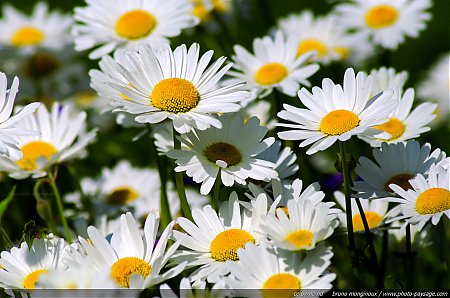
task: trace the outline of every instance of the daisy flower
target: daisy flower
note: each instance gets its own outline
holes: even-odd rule
[[[369,227],[369,229],[374,229],[382,225],[386,217],[388,209],[388,202],[381,200],[376,199],[372,200],[360,200],[364,213],[366,219]],[[353,218],[352,217],[353,228],[355,232],[360,231],[364,232],[364,227],[361,214],[355,201],[356,200],[351,200],[351,206]],[[339,213],[338,215],[341,225],[345,228],[347,228],[346,215],[345,216],[346,206],[345,197],[343,193],[339,191],[335,191],[334,196],[336,200],[344,212],[345,213]]]
[[[183,29],[190,28],[196,25],[199,21],[191,13],[192,6],[188,0],[158,0],[152,1],[130,0],[125,1],[117,0],[86,0],[87,6],[75,8],[75,19],[78,23],[73,26],[72,34],[75,39],[75,50],[82,51],[95,48],[88,56],[92,59],[97,59],[114,51],[119,48],[135,48],[142,44],[149,45],[156,48],[169,42],[168,38],[178,36]]]
[[[318,71],[320,65],[316,64],[307,64],[314,55],[314,53],[310,52],[297,57],[297,38],[291,37],[287,37],[279,30],[275,32],[273,39],[270,35],[262,38],[256,38],[253,43],[253,50],[255,54],[253,55],[241,46],[237,45],[234,47],[235,55],[232,59],[235,61],[234,70],[228,74],[236,79],[230,79],[231,82],[243,81],[247,82],[247,87],[257,94],[261,97],[267,96],[275,88],[290,96],[294,96],[301,85],[310,86],[308,78]]]
[[[232,192],[228,202],[223,203],[220,207],[218,215],[209,204],[202,209],[194,209],[192,212],[194,223],[183,217],[178,219],[178,224],[187,234],[176,231],[174,231],[175,240],[184,237],[181,244],[187,249],[183,249],[178,252],[175,258],[178,262],[187,261],[189,267],[201,266],[191,274],[190,279],[197,283],[205,279],[211,283],[215,283],[222,277],[228,274],[229,270],[226,264],[227,261],[235,262],[239,261],[237,250],[245,247],[245,244],[250,242],[257,244],[265,238],[265,236],[260,229],[260,225],[267,210],[267,202],[263,196],[255,203],[255,208],[251,211],[247,209],[242,210],[236,193]]]
[[[342,28],[338,25],[334,16],[315,17],[311,11],[306,10],[299,14],[289,16],[280,20],[278,26],[287,36],[292,36],[297,37],[298,41],[296,53],[297,57],[315,50],[317,54],[312,60],[326,64],[330,63],[331,61],[338,60],[343,56],[345,56],[345,44],[342,42],[346,34]]]
[[[450,178],[449,169],[441,166],[432,165],[427,176],[419,174],[413,179],[409,180],[411,187],[406,190],[399,186],[394,184],[389,185],[391,189],[395,191],[399,197],[388,197],[383,199],[389,202],[399,203],[401,214],[390,219],[387,221],[403,220],[412,225],[417,225],[418,230],[421,231],[427,222],[431,221],[432,225],[437,225],[442,216],[446,216],[450,220],[450,188],[449,184]]]
[[[235,182],[242,185],[246,185],[248,178],[269,182],[269,180],[277,177],[277,173],[272,162],[262,160],[256,157],[260,153],[267,149],[274,142],[274,138],[263,139],[268,129],[259,125],[259,121],[256,117],[252,117],[245,123],[241,114],[238,113],[233,115],[224,115],[219,118],[222,128],[211,127],[206,130],[195,130],[186,134],[179,138],[190,150],[174,150],[168,152],[168,156],[176,160],[177,167],[175,169],[176,173],[185,171],[188,176],[193,178],[195,182],[202,183],[200,190],[201,194],[205,195],[210,192],[220,171],[222,185],[232,186]]]
[[[9,176],[15,179],[23,179],[30,176],[37,178],[45,176],[48,169],[51,165],[60,163],[78,157],[83,157],[86,153],[84,149],[96,137],[96,130],[86,132],[86,112],[75,112],[72,107],[68,105],[64,106],[55,102],[50,113],[47,109],[45,105],[41,105],[34,114],[22,119],[21,123],[17,123],[17,128],[35,131],[41,133],[37,136],[30,136],[14,135],[14,140],[19,146],[23,156],[20,160],[16,161],[6,157],[0,157],[0,170],[7,172]]]
[[[64,246],[64,240],[60,238],[56,238],[51,233],[46,239],[34,239],[32,246],[30,247],[23,241],[19,247],[14,247],[9,251],[3,251],[0,256],[0,282],[4,288],[29,289],[34,289],[41,276],[45,274],[51,269],[61,266],[60,260]]]
[[[109,78],[103,82],[116,91],[109,94],[117,111],[126,112],[133,115],[137,123],[158,123],[168,118],[172,120],[175,129],[180,133],[187,133],[193,128],[204,130],[211,126],[221,128],[221,122],[211,114],[235,112],[240,109],[239,102],[250,96],[250,92],[241,90],[243,83],[227,84],[221,87],[216,84],[233,65],[229,64],[221,68],[225,61],[225,57],[220,58],[207,68],[214,51],[208,51],[199,60],[199,44],[193,44],[188,50],[184,44],[172,51],[169,46],[162,47],[156,53],[149,47],[140,47],[138,51],[130,51],[125,53],[124,61],[115,61],[114,70],[104,72]]]
[[[130,212],[120,216],[120,229],[113,233],[110,242],[94,227],[90,226],[87,231],[90,240],[89,242],[81,237],[79,239],[83,247],[87,253],[87,257],[92,264],[100,271],[109,270],[112,278],[118,286],[125,288],[138,288],[143,289],[158,284],[179,274],[184,268],[185,264],[181,264],[161,274],[160,272],[179,245],[179,241],[166,250],[168,240],[171,234],[175,222],[171,222],[166,228],[156,243],[156,239],[159,223],[159,216],[157,212],[151,212],[146,219],[144,226],[144,232],[142,237],[137,223]]]
[[[12,113],[16,95],[18,93],[19,79],[15,77],[9,91],[7,88],[7,78],[4,72],[0,72],[0,156],[3,155],[14,160],[18,160],[24,157],[20,149],[20,144],[16,138],[18,136],[23,137],[37,134],[39,133],[24,128],[20,128],[16,125],[19,121],[24,119],[34,113],[41,103],[32,103],[24,107],[13,115]]]
[[[348,140],[354,135],[375,135],[379,137],[389,135],[371,127],[384,123],[388,120],[388,115],[393,111],[397,104],[392,91],[387,91],[380,94],[376,100],[369,100],[372,89],[373,78],[360,72],[355,76],[354,70],[350,68],[345,71],[343,87],[335,84],[327,78],[322,81],[322,88],[314,87],[311,93],[303,87],[298,93],[300,100],[307,108],[302,109],[286,104],[282,106],[286,109],[278,113],[278,117],[298,124],[281,123],[277,125],[289,128],[292,130],[279,132],[278,136],[285,140],[305,140],[298,145],[302,147],[313,144],[306,153],[310,155],[328,148],[338,140],[343,142]]]
[[[331,236],[339,223],[335,216],[330,214],[330,205],[323,203],[316,203],[308,199],[299,201],[291,200],[287,201],[287,208],[278,208],[275,213],[268,214],[263,225],[263,231],[267,233],[269,239],[271,239],[274,245],[283,249],[293,251],[306,250],[310,250],[315,248],[318,242],[322,241]]]
[[[236,290],[237,296],[247,296],[249,289],[258,289],[262,291],[253,291],[251,296],[258,297],[293,297],[303,290],[311,289],[316,290],[327,290],[332,288],[331,282],[336,278],[336,274],[325,272],[330,265],[333,254],[330,247],[320,246],[305,257],[303,257],[299,254],[277,249],[270,248],[264,245],[259,246],[249,243],[242,249],[238,250],[240,262],[228,262],[231,273],[231,277],[225,279],[226,284]]]
[[[373,153],[376,163],[365,157],[361,157],[358,164],[355,169],[356,174],[363,180],[354,182],[353,190],[358,192],[358,196],[365,199],[389,197],[393,195],[393,190],[389,185],[395,184],[406,190],[412,188],[409,180],[419,174],[426,175],[432,164],[438,163],[445,158],[445,153],[438,149],[431,152],[431,147],[428,143],[422,146],[417,142],[411,140],[405,143],[390,144],[384,143],[380,147],[373,150]]]
[[[418,88],[418,93],[419,97],[427,101],[433,101],[439,103],[439,108],[436,112],[442,116],[441,119],[447,119],[450,112],[449,102],[450,86],[449,70],[450,60],[450,54],[445,54],[431,67],[425,80],[421,82]]]
[[[179,296],[166,284],[160,285],[160,292],[161,298],[177,298],[175,297],[186,298],[198,297],[209,298],[221,298],[229,296],[225,295],[225,291],[223,289],[225,288],[225,284],[224,280],[220,280],[220,281],[214,284],[210,291],[206,286],[206,282],[203,281],[198,283],[198,285],[192,286],[188,278],[183,278],[180,283],[179,290]]]
[[[56,11],[48,12],[48,4],[44,2],[38,2],[35,6],[31,16],[27,16],[13,7],[9,5],[4,6],[3,11],[3,17],[0,21],[0,30],[2,33],[0,37],[0,46],[11,46],[29,50],[36,47],[59,50],[64,46],[71,42],[68,34],[73,22],[71,16],[62,14]]]
[[[342,4],[336,7],[337,14],[339,15],[339,23],[346,28],[350,30],[355,30],[366,35],[372,40],[373,44],[378,45],[388,49],[396,49],[398,45],[404,42],[405,36],[412,37],[417,37],[420,31],[425,28],[425,22],[431,18],[431,15],[425,11],[431,6],[431,1],[427,0],[404,0],[398,1],[376,0],[352,0],[350,3]]]

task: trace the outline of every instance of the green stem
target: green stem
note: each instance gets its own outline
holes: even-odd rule
[[[72,238],[70,232],[64,213],[64,208],[62,202],[62,201],[58,188],[56,184],[55,178],[51,172],[50,170],[48,173],[49,179],[49,183],[54,193],[56,201],[58,211],[61,221],[62,224],[65,231],[66,236],[66,240],[70,243],[72,243]]]
[[[10,238],[2,226],[0,224],[0,232],[2,236],[5,243],[3,251],[4,250],[7,248],[12,248],[14,245]]]
[[[383,232],[382,241],[382,247],[380,265],[380,275],[384,278],[386,271],[387,260],[388,250],[388,239],[389,237],[388,230],[384,230]]]
[[[189,204],[188,203],[186,196],[184,182],[183,177],[183,173],[181,172],[176,172],[175,170],[175,179],[177,190],[178,193],[183,214],[186,218],[192,221],[193,220]],[[176,150],[181,150],[181,142],[180,142],[177,137],[181,135],[173,128],[173,132],[174,148]]]
[[[40,194],[40,188],[42,184],[46,182],[48,183],[50,182],[46,179],[40,179],[42,180],[37,180],[35,184],[34,183],[33,192],[34,196],[36,199],[37,207],[40,201],[44,203],[48,208],[48,213],[43,210],[44,214],[40,213],[39,214],[39,210],[37,210],[39,215],[45,220],[48,225],[49,230],[53,232],[54,234],[58,234],[58,232],[55,226],[54,219],[52,213],[51,207],[47,200],[44,199]]]
[[[214,187],[214,191],[213,195],[212,206],[214,210],[218,211],[219,203],[219,197],[221,181],[221,169],[219,169],[216,179]]]
[[[406,280],[406,285],[407,289],[412,289],[413,287],[413,260],[412,251],[411,230],[410,225],[409,223],[406,227],[406,240],[405,238],[406,248],[405,265],[407,281]]]
[[[441,246],[443,250],[443,253],[445,261],[446,269],[448,273],[450,270],[450,247],[447,238],[447,234],[445,226],[445,219],[446,218],[442,217],[438,225],[439,225],[439,229],[441,234],[443,235],[441,237],[442,245],[439,246]]]

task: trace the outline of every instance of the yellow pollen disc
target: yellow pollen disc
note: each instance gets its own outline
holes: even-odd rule
[[[228,167],[238,164],[241,161],[242,157],[238,149],[234,146],[230,144],[222,142],[218,142],[210,145],[206,147],[204,153],[208,160],[214,163],[218,160],[222,160],[222,161],[226,162]]]
[[[402,136],[405,131],[405,126],[402,121],[399,120],[395,118],[390,118],[387,122],[380,125],[373,127],[375,128],[391,134],[391,138],[388,139],[388,141],[394,140]]]
[[[56,148],[52,145],[46,142],[42,141],[33,141],[21,146],[21,150],[23,154],[23,158],[16,163],[23,169],[29,171],[37,169],[37,159],[41,157],[46,157],[44,158],[49,159],[57,152]]]
[[[294,245],[299,250],[312,244],[313,237],[313,233],[307,230],[297,230],[299,231],[292,232],[286,237],[286,241],[287,241]]]
[[[210,248],[211,254],[213,259],[219,262],[232,261],[238,261],[239,259],[237,252],[238,248],[245,248],[246,243],[255,243],[255,239],[246,231],[239,229],[230,229],[224,231],[220,233],[211,241]]]
[[[358,126],[360,120],[356,114],[350,111],[346,110],[336,110],[331,112],[324,116],[320,123],[320,131],[328,135],[340,135],[351,130],[352,129]]]
[[[382,219],[380,215],[375,212],[369,211],[365,212],[364,213],[370,230],[376,227],[381,223]],[[364,231],[364,227],[361,215],[359,212],[358,214],[354,215],[352,220],[354,231]]]
[[[200,98],[198,91],[192,83],[184,79],[176,78],[170,78],[159,81],[154,88],[151,95],[151,104],[158,109],[173,113],[185,113],[193,109],[198,105]]]
[[[271,276],[265,281],[262,287],[262,296],[266,298],[271,297],[294,297],[296,292],[301,289],[301,281],[295,276],[291,274],[287,273],[279,273]],[[270,290],[277,290],[275,291],[268,291]]]
[[[145,278],[150,274],[152,269],[150,265],[142,259],[135,257],[126,257],[120,259],[113,264],[111,268],[111,275],[114,281],[119,285],[125,288],[129,288],[129,284],[130,278],[132,274],[139,274]]]
[[[350,56],[351,52],[351,49],[346,47],[335,47],[333,50],[339,55],[341,60],[345,60],[346,59]]]
[[[36,28],[32,27],[22,27],[15,32],[11,38],[11,43],[15,46],[31,46],[36,45],[40,43],[44,40],[45,36],[43,32],[40,30]]]
[[[153,15],[146,11],[138,9],[139,10],[132,10],[125,13],[121,16],[116,23],[115,29],[117,34],[122,37],[128,39],[137,39],[145,37],[151,33],[156,26],[157,22]]]
[[[395,184],[399,186],[403,189],[405,190],[412,189],[412,187],[409,182],[410,179],[414,177],[413,175],[409,174],[401,174],[394,176],[388,180],[385,184],[385,191],[390,192],[394,191],[388,186],[391,184]]]
[[[423,214],[434,214],[445,211],[450,209],[450,191],[444,188],[431,188],[421,193],[416,200],[416,209],[418,213]]]
[[[299,43],[297,51],[297,57],[298,57],[311,51],[316,51],[318,57],[322,57],[326,55],[327,53],[327,48],[325,44],[318,40],[314,39],[305,39]]]
[[[34,289],[35,287],[35,285],[41,275],[49,271],[45,269],[40,269],[34,271],[28,275],[27,275],[23,281],[23,287],[26,289]]]
[[[115,189],[108,195],[107,200],[108,203],[114,205],[121,205],[136,200],[139,196],[138,192],[133,189],[129,187],[120,187]]]
[[[256,82],[261,85],[269,85],[276,84],[282,81],[288,74],[288,69],[283,65],[279,63],[270,63],[260,67],[258,71],[256,72],[255,77]]]
[[[366,13],[365,17],[365,21],[368,27],[375,29],[379,29],[387,27],[393,25],[397,21],[399,14],[396,8],[389,5],[383,4],[384,5],[379,5],[372,8]]]

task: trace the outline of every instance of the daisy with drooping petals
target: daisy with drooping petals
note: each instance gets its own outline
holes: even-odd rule
[[[78,23],[73,27],[72,34],[75,39],[75,50],[82,51],[95,48],[88,56],[92,59],[97,59],[112,52],[118,48],[135,48],[142,44],[149,45],[156,48],[169,42],[168,38],[178,36],[182,30],[196,25],[199,21],[191,14],[192,4],[187,0],[156,0],[152,1],[130,0],[86,0],[87,6],[75,8],[75,19]]]
[[[412,37],[417,37],[420,31],[426,27],[425,22],[431,18],[430,14],[425,11],[431,7],[431,0],[401,0],[397,1],[377,0],[352,0],[351,2],[337,6],[336,10],[339,16],[340,24],[345,27],[351,30],[355,30],[368,36],[375,45],[380,45],[384,48],[391,49],[396,49],[398,45],[404,42],[405,36]]]
[[[441,166],[432,165],[426,178],[423,174],[419,174],[413,179],[409,180],[411,188],[406,190],[399,186],[394,184],[390,184],[390,188],[394,190],[400,197],[388,197],[383,199],[389,202],[399,203],[401,214],[388,220],[387,222],[398,220],[403,220],[412,225],[417,225],[419,232],[430,220],[433,225],[437,225],[442,216],[446,216],[450,220],[450,178],[449,169]]]
[[[17,127],[16,123],[31,115],[39,107],[40,103],[33,103],[26,106],[16,113],[11,116],[12,113],[16,95],[18,91],[19,83],[19,79],[15,77],[9,91],[7,88],[7,79],[5,73],[0,72],[0,156],[4,155],[14,160],[18,160],[22,158],[23,154],[20,149],[20,144],[16,138],[16,136],[27,136],[39,134],[38,132]]]
[[[177,242],[166,250],[168,240],[171,234],[175,222],[171,222],[166,228],[156,243],[156,239],[159,223],[159,216],[157,212],[151,212],[148,216],[145,222],[143,235],[141,235],[138,225],[133,217],[130,213],[123,214],[120,218],[120,229],[115,231],[112,236],[110,242],[95,228],[91,225],[87,230],[90,242],[80,237],[78,237],[83,247],[86,251],[88,260],[101,271],[104,270],[109,270],[112,278],[118,286],[125,288],[138,288],[143,289],[162,282],[179,274],[184,268],[185,264],[181,264],[161,274],[159,273],[181,243]]]
[[[75,112],[72,107],[68,105],[64,106],[54,102],[51,112],[48,111],[45,105],[41,105],[37,110],[35,114],[23,119],[20,123],[17,123],[17,128],[36,131],[41,134],[37,136],[27,136],[15,135],[14,140],[19,145],[23,156],[20,160],[16,161],[6,157],[0,157],[0,169],[8,173],[11,178],[18,179],[23,179],[30,176],[37,178],[45,176],[49,167],[54,164],[57,164],[78,157],[82,157],[85,153],[85,147],[96,137],[96,130],[86,132],[86,112]]]
[[[164,46],[155,53],[149,46],[140,47],[138,51],[130,51],[125,53],[124,62],[116,61],[114,70],[104,72],[109,78],[104,83],[117,92],[110,92],[111,104],[115,106],[117,111],[125,112],[133,115],[137,123],[159,123],[166,119],[172,119],[174,128],[180,133],[187,133],[193,128],[204,130],[211,126],[221,128],[221,122],[211,114],[235,112],[240,109],[239,102],[250,96],[250,92],[239,89],[245,83],[226,84],[219,88],[217,83],[233,65],[229,64],[221,68],[226,59],[224,56],[220,58],[207,68],[214,51],[208,51],[199,60],[199,44],[193,44],[188,50],[184,44],[172,51],[169,46]]]
[[[297,50],[297,38],[291,37],[285,37],[281,31],[276,31],[273,38],[268,36],[261,38],[256,38],[253,43],[254,56],[241,46],[237,45],[234,48],[236,55],[232,57],[235,62],[234,69],[229,75],[236,78],[229,80],[232,82],[243,81],[247,82],[247,88],[251,89],[261,97],[267,96],[275,88],[290,96],[294,96],[301,85],[310,86],[308,78],[318,71],[320,65],[314,64],[305,65],[315,55],[312,51],[298,57],[296,56]]]
[[[177,240],[183,237],[182,244],[186,249],[180,250],[175,257],[178,262],[187,261],[189,267],[201,266],[190,276],[191,281],[198,283],[205,279],[211,283],[215,283],[222,277],[228,274],[229,270],[226,264],[227,261],[235,262],[239,261],[237,250],[245,247],[246,243],[253,243],[258,244],[266,237],[260,228],[263,218],[267,211],[267,202],[263,196],[254,204],[255,208],[251,211],[247,209],[242,210],[236,193],[232,192],[228,202],[224,202],[220,207],[218,215],[209,204],[202,209],[194,209],[192,212],[194,223],[185,218],[179,218],[178,223],[188,235],[174,230],[174,236]]]
[[[70,16],[63,15],[56,11],[48,12],[48,4],[44,2],[38,2],[35,6],[31,16],[27,16],[17,10],[13,7],[8,5],[3,8],[3,17],[0,21],[0,30],[2,33],[0,36],[0,46],[7,46],[18,47],[24,49],[30,49],[35,47],[39,47],[51,49],[60,49],[71,41],[68,34],[73,22]]]
[[[301,250],[310,250],[316,247],[317,243],[324,240],[333,234],[334,230],[339,223],[335,215],[330,215],[330,205],[323,203],[316,203],[308,199],[300,201],[291,200],[287,202],[287,208],[278,208],[275,213],[268,213],[262,229],[267,233],[268,237],[273,243],[276,246],[286,250],[296,251]]]
[[[190,148],[187,150],[175,150],[169,151],[167,155],[171,158],[176,159],[177,166],[174,171],[179,172],[185,171],[188,176],[192,177],[195,182],[202,183],[200,190],[201,194],[208,194],[212,188],[220,170],[221,182],[226,186],[232,186],[235,182],[244,185],[248,184],[246,180],[249,178],[268,182],[269,180],[277,177],[277,173],[274,169],[274,164],[255,157],[266,149],[274,142],[274,138],[263,139],[268,129],[259,125],[259,121],[256,117],[252,117],[245,123],[241,114],[238,113],[233,115],[224,115],[219,118],[222,128],[211,127],[206,130],[196,130],[180,137],[180,141]]]
[[[373,200],[361,200],[361,204],[364,211],[364,215],[368,223],[369,229],[374,229],[382,225],[386,217],[388,209],[388,202],[381,200],[375,199]],[[361,214],[359,211],[357,204],[355,200],[351,200],[351,206],[353,218],[352,217],[353,229],[355,232],[360,231],[364,232],[364,227]],[[346,209],[345,197],[343,193],[339,191],[334,192],[334,196],[339,205],[343,209],[344,213],[338,214],[341,225],[345,228],[347,228],[346,216],[345,213]]]
[[[411,111],[414,99],[414,90],[409,87],[401,97],[397,107],[389,116],[388,121],[373,127],[376,129],[386,132],[391,136],[387,138],[361,135],[359,137],[370,144],[373,147],[380,147],[382,142],[392,143],[403,142],[409,139],[417,138],[421,134],[430,130],[430,126],[425,126],[430,123],[436,116],[434,113],[438,105],[426,102],[419,105]]]
[[[412,188],[409,180],[419,174],[426,175],[432,164],[438,163],[445,158],[446,154],[437,148],[431,153],[431,147],[428,143],[422,146],[418,142],[410,140],[406,143],[401,143],[391,144],[383,143],[380,148],[373,149],[373,153],[376,163],[365,157],[361,157],[354,171],[361,177],[362,181],[355,180],[353,190],[358,192],[357,196],[365,199],[372,198],[380,198],[392,196],[394,192],[390,185],[395,184],[406,190]]]
[[[313,144],[306,153],[310,155],[328,148],[337,141],[347,141],[354,135],[374,135],[378,137],[389,136],[389,135],[371,127],[387,122],[388,116],[397,105],[397,101],[392,97],[394,91],[387,91],[379,94],[376,100],[370,100],[373,78],[360,72],[355,76],[354,70],[350,68],[345,71],[343,87],[335,84],[327,78],[322,81],[322,88],[314,87],[311,93],[304,88],[298,92],[298,96],[307,109],[302,109],[286,104],[282,106],[286,109],[278,113],[278,117],[298,124],[281,123],[277,125],[293,129],[277,133],[280,138],[286,140],[305,140],[298,145],[302,147]]]
[[[62,266],[60,260],[64,246],[64,240],[60,238],[56,238],[51,233],[46,239],[34,239],[32,246],[30,248],[25,242],[21,243],[20,247],[13,247],[10,252],[4,251],[1,253],[0,264],[0,284],[5,288],[28,289],[34,289],[38,280],[52,268],[57,268]]]
[[[240,262],[228,262],[231,273],[231,277],[225,279],[226,284],[230,287],[236,290],[236,296],[247,296],[249,289],[258,289],[262,291],[253,291],[251,296],[258,297],[293,297],[299,294],[301,295],[300,291],[309,289],[318,290],[327,290],[332,288],[331,282],[336,278],[336,274],[326,272],[327,268],[331,265],[331,259],[333,255],[331,248],[321,245],[305,257],[297,253],[271,248],[264,245],[259,246],[249,243],[242,249],[238,250]]]

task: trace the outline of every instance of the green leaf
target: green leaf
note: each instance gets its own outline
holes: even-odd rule
[[[12,200],[14,197],[16,187],[14,186],[11,191],[5,199],[0,202],[0,223],[2,218],[2,217],[6,210],[9,204]]]

